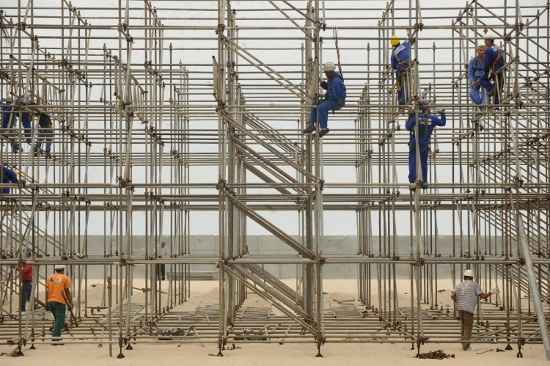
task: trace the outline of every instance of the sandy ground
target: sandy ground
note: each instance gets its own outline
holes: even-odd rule
[[[143,365],[154,366],[183,364],[188,365],[222,365],[226,366],[267,365],[287,366],[342,365],[391,365],[428,364],[433,363],[471,366],[482,363],[486,366],[521,365],[549,365],[544,359],[543,345],[526,345],[523,359],[516,358],[517,349],[507,352],[496,352],[496,346],[488,344],[474,344],[469,352],[462,351],[459,344],[429,344],[422,347],[422,353],[441,349],[447,353],[454,353],[456,358],[446,360],[419,360],[414,357],[416,352],[410,350],[410,344],[328,344],[323,347],[324,358],[315,358],[315,346],[311,344],[239,344],[236,350],[226,351],[223,358],[215,357],[217,349],[215,344],[203,344],[163,345],[138,343],[132,351],[125,351],[126,359],[109,358],[107,346],[68,344],[64,346],[38,345],[36,350],[25,349],[25,358],[0,357],[0,365],[38,365],[42,366],[55,365]],[[325,280],[323,289],[326,293],[324,301],[325,309],[338,306],[341,301],[349,302],[357,299],[357,283],[353,280]],[[192,298],[176,310],[191,310],[201,306],[217,303],[218,281],[197,281],[192,283]],[[408,307],[410,303],[410,282],[406,280],[398,280],[399,307]],[[439,280],[438,285],[439,305],[450,305],[449,292],[451,285],[450,280]],[[100,281],[90,281],[93,285],[88,294],[91,303],[100,302],[102,291]],[[256,296],[249,296],[246,306],[266,306],[267,304]],[[10,352],[13,346],[0,345],[0,352]],[[136,291],[135,302],[143,301],[143,293]],[[143,287],[143,280],[134,282],[134,287]],[[376,290],[372,292],[375,305],[377,300]],[[284,281],[294,288],[295,281]],[[118,348],[114,346],[113,351],[116,357]],[[373,282],[373,290],[378,285]]]
[[[156,366],[193,365],[254,366],[258,365],[269,366],[306,366],[329,365],[347,366],[362,365],[403,365],[429,364],[461,366],[466,365],[471,366],[481,364],[486,366],[525,365],[533,366],[550,364],[544,358],[543,346],[526,346],[523,359],[516,358],[516,351],[496,353],[493,347],[482,345],[474,345],[473,350],[468,352],[459,351],[459,345],[449,345],[441,346],[434,344],[424,347],[423,351],[443,349],[448,353],[455,353],[455,358],[444,360],[418,360],[408,344],[327,344],[323,350],[324,358],[316,358],[314,346],[307,344],[265,345],[242,345],[236,350],[226,351],[223,358],[214,356],[216,352],[216,345],[182,345],[181,347],[164,345],[138,345],[131,351],[125,351],[125,359],[109,358],[106,347],[99,349],[95,346],[88,345],[68,346],[54,346],[44,345],[33,351],[27,350],[22,358],[0,358],[0,362],[3,366],[18,365],[34,365],[47,366],[76,365],[80,366],[97,365],[139,365]],[[485,350],[493,350],[487,353],[477,354]]]

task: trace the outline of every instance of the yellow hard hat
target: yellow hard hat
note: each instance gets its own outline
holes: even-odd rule
[[[394,35],[390,38],[390,40],[391,46],[394,47],[400,44],[400,40],[398,36]]]

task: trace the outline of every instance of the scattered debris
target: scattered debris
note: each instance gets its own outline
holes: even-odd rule
[[[441,350],[436,350],[438,351],[434,351],[423,353],[418,353],[416,357],[420,359],[437,359],[441,360],[449,358],[455,358],[455,354],[447,354]]]

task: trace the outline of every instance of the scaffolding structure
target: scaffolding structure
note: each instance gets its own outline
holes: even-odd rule
[[[244,342],[304,342],[316,344],[318,356],[326,342],[407,342],[418,352],[424,343],[460,343],[460,328],[452,309],[442,307],[441,281],[448,278],[454,287],[466,268],[473,269],[483,289],[499,288],[499,295],[478,306],[473,342],[516,345],[519,358],[526,343],[542,343],[550,360],[546,315],[550,298],[549,140],[550,136],[550,1],[542,0],[523,4],[518,0],[469,0],[465,6],[428,6],[419,0],[359,1],[313,0],[219,1],[164,0],[106,1],[97,4],[19,0],[0,9],[0,98],[12,101],[17,124],[0,129],[0,162],[18,173],[19,184],[0,183],[12,192],[0,194],[0,341],[14,343],[15,355],[50,341],[44,285],[55,264],[65,264],[72,283],[75,319],[68,326],[65,343],[107,343],[110,356],[116,347],[118,356],[143,343],[215,342],[220,356],[232,344]],[[428,98],[433,110],[447,109],[447,126],[436,131],[431,144],[428,188],[411,187],[406,178],[409,135],[402,128],[409,113],[419,113],[416,98]],[[506,55],[505,80],[499,104],[479,108],[470,101],[466,67],[485,34],[493,34]],[[339,55],[348,93],[346,107],[330,116],[331,133],[322,139],[301,133],[319,96],[323,62],[335,60]],[[337,310],[324,308],[324,269],[328,266],[355,266],[358,303]],[[218,302],[194,312],[180,309],[192,296],[195,268],[201,265],[216,266]],[[389,64],[393,34],[413,44],[412,66],[407,75],[408,104],[398,106],[396,81]],[[327,254],[323,245],[326,230],[338,215],[356,220],[356,245],[349,253]],[[212,233],[218,232],[217,255],[195,254],[191,249],[193,216],[210,212]],[[20,123],[24,114],[48,113],[53,120],[53,151],[49,153],[33,149],[41,138],[38,126],[31,132]],[[250,251],[247,242],[251,225],[278,239],[285,254],[261,255]],[[25,261],[33,265],[33,298],[25,315],[19,309],[22,282],[17,267]],[[296,269],[295,283],[286,282],[268,270],[272,263]],[[269,310],[246,307],[250,293],[272,305]],[[399,299],[401,274],[409,284],[408,304]],[[101,283],[98,301],[92,299],[91,277]],[[102,234],[102,246],[91,245],[90,237]],[[453,244],[446,248],[439,238],[446,232]],[[169,280],[161,279],[160,266],[169,268]],[[295,233],[277,216],[296,223]],[[400,236],[411,240],[405,247],[399,245]],[[21,152],[11,152],[14,142],[23,147]],[[136,236],[143,235],[144,245],[138,247]]]

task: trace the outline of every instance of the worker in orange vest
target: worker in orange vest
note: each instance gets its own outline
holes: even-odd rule
[[[61,335],[64,327],[67,307],[72,308],[72,299],[70,291],[70,285],[71,283],[69,277],[64,274],[65,266],[57,264],[54,267],[55,273],[49,276],[47,280],[47,307],[54,317],[54,323],[52,335],[52,344],[62,344],[62,339]]]

